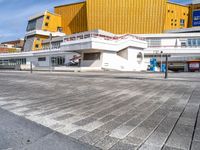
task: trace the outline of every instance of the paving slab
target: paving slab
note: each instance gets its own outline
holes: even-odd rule
[[[0,148],[1,150],[5,149],[12,150],[12,149],[19,150],[42,150],[46,149],[51,150],[63,150],[63,148],[67,150],[97,150],[98,148],[79,142],[75,140],[60,133],[54,131],[48,128],[33,122],[22,117],[17,116],[11,113],[0,108]]]
[[[21,141],[22,137],[33,142],[43,134],[45,138],[37,143],[41,146],[35,148],[44,149],[41,143],[47,144],[53,138],[60,138],[59,132],[63,134],[77,144],[89,145],[93,148],[108,149],[156,149],[161,147],[164,149],[187,149],[191,147],[197,148],[199,140],[200,118],[199,112],[200,96],[200,74],[192,73],[189,74],[181,73],[176,74],[170,73],[169,79],[162,79],[163,74],[145,73],[110,72],[52,73],[39,72],[31,74],[27,72],[4,72],[0,71],[0,107],[18,115],[28,119],[43,127],[48,127],[50,131],[54,130],[56,134],[49,133],[47,137],[45,132],[39,131],[34,132],[35,138],[29,138],[28,134],[19,134],[19,136],[13,132],[11,138],[14,144],[22,143],[26,145],[27,140]],[[8,136],[11,125],[6,126],[6,124],[0,120],[0,127],[2,126],[0,133],[4,138],[2,143],[6,143],[10,137]],[[20,132],[22,131],[27,132],[28,124],[16,125]],[[34,149],[34,143],[30,143],[30,149]],[[53,142],[48,145],[53,145]]]

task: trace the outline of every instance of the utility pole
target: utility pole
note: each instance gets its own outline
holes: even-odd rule
[[[168,77],[168,54],[166,54],[166,65],[165,78],[166,80]]]

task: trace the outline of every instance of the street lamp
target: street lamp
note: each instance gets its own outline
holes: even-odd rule
[[[160,72],[162,72],[162,59],[163,51],[159,52],[161,53],[161,61],[160,68]]]
[[[168,77],[168,54],[166,54],[166,66],[165,75],[165,79],[169,78]]]
[[[49,53],[50,51],[49,58],[49,71],[52,72],[52,63],[51,56],[52,42],[52,33],[50,33],[49,40],[50,38],[49,47]]]

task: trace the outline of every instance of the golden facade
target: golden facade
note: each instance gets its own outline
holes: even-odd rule
[[[188,26],[189,7],[188,6],[184,6],[179,4],[171,3],[167,3],[166,16],[164,30],[178,29],[183,28],[187,28]]]

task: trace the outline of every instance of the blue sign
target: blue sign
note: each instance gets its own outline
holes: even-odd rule
[[[196,26],[200,26],[200,10],[197,10],[193,11],[193,21],[192,25],[195,27]]]
[[[166,64],[162,64],[161,68],[161,72],[166,72]]]
[[[151,58],[150,61],[150,71],[155,72],[156,70],[157,62],[156,58]]]

